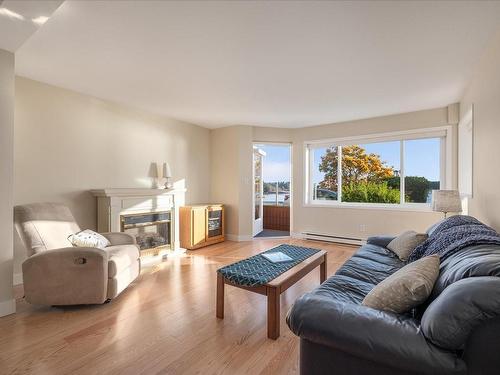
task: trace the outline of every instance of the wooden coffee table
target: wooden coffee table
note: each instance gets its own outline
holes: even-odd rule
[[[327,270],[327,252],[322,250],[299,263],[295,266],[269,282],[263,285],[252,287],[238,285],[231,282],[225,278],[219,273],[217,273],[217,297],[216,314],[217,318],[224,319],[224,288],[225,284],[243,289],[267,296],[267,337],[274,340],[280,336],[280,295],[289,288],[318,266],[320,266],[320,284],[326,280]]]

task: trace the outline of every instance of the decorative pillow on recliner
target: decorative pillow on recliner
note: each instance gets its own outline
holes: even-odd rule
[[[462,349],[473,330],[485,320],[500,317],[500,278],[492,276],[471,277],[460,280],[448,286],[427,308],[423,315],[421,322],[421,330],[425,337],[437,346],[450,350],[458,350]]]
[[[90,247],[103,249],[111,244],[110,243],[107,238],[98,233],[88,229],[87,229],[71,235],[67,238],[73,246],[80,247]]]
[[[394,238],[387,246],[387,248],[397,255],[401,260],[406,261],[411,253],[414,249],[428,238],[428,235],[424,233],[418,233],[414,231],[407,231]]]
[[[438,255],[432,255],[406,265],[385,279],[373,288],[365,297],[362,303],[363,305],[377,309],[397,313],[404,313],[421,304],[428,298],[439,275],[440,260]]]

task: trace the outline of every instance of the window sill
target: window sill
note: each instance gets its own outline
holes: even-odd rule
[[[429,204],[406,204],[402,205],[396,204],[386,204],[352,203],[304,203],[302,207],[311,208],[325,208],[344,209],[383,210],[396,211],[419,212],[434,212]]]

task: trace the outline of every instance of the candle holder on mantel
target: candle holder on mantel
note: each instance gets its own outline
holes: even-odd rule
[[[173,185],[171,181],[172,175],[170,167],[171,166],[167,163],[163,163],[163,177],[165,180],[165,186],[164,184],[165,189],[169,189],[173,188]]]

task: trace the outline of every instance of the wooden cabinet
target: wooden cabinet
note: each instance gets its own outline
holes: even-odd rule
[[[224,209],[223,205],[217,204],[205,205],[199,205],[185,206],[180,208],[180,246],[187,249],[195,249],[224,241],[224,230],[225,226]]]

